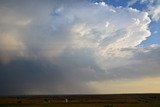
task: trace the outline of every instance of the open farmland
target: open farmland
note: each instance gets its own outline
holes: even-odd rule
[[[19,96],[1,97],[0,100],[0,107],[160,107],[160,94],[110,94],[108,95],[62,95],[44,96]]]

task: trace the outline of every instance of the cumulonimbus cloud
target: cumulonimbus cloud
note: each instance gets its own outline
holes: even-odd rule
[[[7,12],[15,14],[2,15],[0,22],[5,26],[0,26],[3,30],[0,31],[0,36],[1,40],[0,47],[0,52],[8,53],[10,60],[4,64],[2,59],[0,66],[0,83],[3,84],[0,89],[0,93],[7,94],[31,94],[74,93],[93,93],[96,91],[87,84],[94,81],[117,80],[125,78],[141,78],[148,75],[151,75],[150,70],[144,71],[149,67],[151,68],[156,66],[156,71],[152,74],[158,74],[157,69],[160,69],[155,64],[153,67],[153,63],[159,63],[155,57],[148,58],[152,52],[156,54],[154,56],[158,55],[159,47],[139,50],[136,46],[150,36],[150,30],[147,28],[151,20],[150,19],[147,12],[142,12],[132,8],[114,7],[108,5],[103,2],[97,3],[91,3],[87,1],[75,2],[77,1],[72,0],[68,3],[64,1],[60,2],[51,0],[43,1],[36,1],[19,2],[22,4],[17,7],[16,3],[9,3],[9,7],[6,8],[5,2],[3,3],[1,12],[7,13]],[[145,59],[152,60],[154,60],[146,65]],[[10,35],[5,37],[2,32]],[[5,39],[10,40],[9,44]],[[143,53],[145,57],[140,57]],[[141,69],[142,65],[146,69]],[[5,56],[2,53],[1,58]],[[136,70],[132,68],[135,66]],[[11,50],[11,44],[13,47]],[[37,3],[35,7],[35,3]]]

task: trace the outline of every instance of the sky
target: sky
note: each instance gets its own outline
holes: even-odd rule
[[[43,95],[66,94],[98,94],[133,93],[160,93],[160,37],[160,0],[0,0],[0,95]]]

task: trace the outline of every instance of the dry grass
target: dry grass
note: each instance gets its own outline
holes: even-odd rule
[[[160,107],[160,94],[129,94],[131,95],[124,94],[120,94],[118,95],[68,95],[50,96],[28,96],[10,97],[6,97],[0,98],[0,107]],[[65,99],[68,99],[68,103],[65,103]]]

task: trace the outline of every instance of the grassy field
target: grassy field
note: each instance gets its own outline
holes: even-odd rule
[[[66,95],[48,96],[25,96],[7,97],[1,97],[0,100],[0,107],[160,107],[160,94],[121,94],[117,95]],[[66,103],[66,99],[68,100]]]

